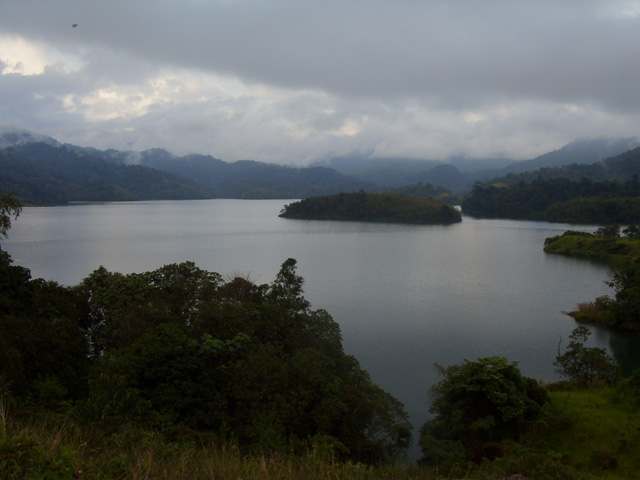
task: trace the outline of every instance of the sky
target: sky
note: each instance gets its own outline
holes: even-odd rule
[[[139,150],[162,147],[177,155],[201,152],[229,162],[244,159],[300,166],[334,156],[364,154],[382,158],[396,157],[444,160],[450,157],[530,159],[581,138],[640,136],[640,1],[542,0],[394,0],[0,0],[0,128],[24,129],[70,143],[102,149]]]

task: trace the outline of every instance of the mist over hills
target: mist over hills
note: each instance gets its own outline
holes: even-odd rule
[[[464,157],[454,157],[445,162],[441,161],[398,158],[374,158],[369,155],[353,155],[345,157],[334,157],[322,163],[341,172],[372,183],[378,186],[396,187],[418,182],[428,183],[446,188],[455,193],[462,193],[469,190],[477,181],[484,182],[511,174],[535,171],[542,168],[551,168],[574,164],[590,165],[630,150],[640,145],[640,141],[635,137],[614,139],[580,139],[566,145],[561,148],[529,160],[518,161],[504,158],[492,158],[476,159]]]
[[[635,138],[577,140],[559,149],[529,160],[519,161],[502,158],[475,159],[455,156],[446,162],[426,159],[391,158],[374,158],[369,153],[330,158],[307,167],[295,167],[245,160],[229,163],[210,155],[194,154],[176,156],[163,149],[151,149],[139,152],[132,151],[104,150],[61,143],[51,137],[15,130],[0,132],[0,190],[17,191],[24,202],[48,204],[75,201],[201,198],[301,198],[362,190],[408,192],[439,195],[445,190],[458,195],[468,192],[476,182],[502,181],[508,184],[542,177],[579,179],[583,177],[595,180],[626,178],[637,162],[637,154],[619,161],[612,158],[639,146],[640,142]],[[621,167],[623,161],[630,165]]]
[[[105,161],[86,152],[78,152],[64,146],[36,141],[23,143],[0,149],[0,189],[1,193],[16,192],[18,199],[24,204],[36,204],[53,205],[81,201],[120,201],[178,199],[197,199],[214,198],[213,191],[195,182],[170,173],[134,165],[121,165]]]

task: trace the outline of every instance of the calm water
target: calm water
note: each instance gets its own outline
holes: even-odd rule
[[[153,270],[165,264],[192,260],[201,268],[230,276],[247,275],[256,283],[270,283],[284,260],[293,256],[298,262],[298,271],[305,279],[305,295],[314,308],[326,308],[342,328],[345,351],[355,356],[378,384],[405,403],[416,429],[428,418],[428,389],[437,379],[434,361],[445,366],[485,356],[503,356],[517,362],[525,375],[544,380],[557,379],[552,366],[561,336],[565,340],[576,324],[561,312],[574,309],[576,304],[611,292],[603,282],[609,278],[608,268],[590,262],[543,254],[543,239],[577,226],[536,222],[464,219],[461,224],[445,227],[288,220],[276,217],[286,201],[203,200],[89,204],[47,208],[25,208],[3,244],[16,263],[31,269],[32,275],[74,286],[99,266],[125,273]],[[629,364],[638,365],[637,338],[615,337],[600,331],[593,335],[593,344],[604,347]],[[584,226],[590,232],[596,227]]]

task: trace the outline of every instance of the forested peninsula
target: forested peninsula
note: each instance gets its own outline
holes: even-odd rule
[[[448,224],[461,222],[461,213],[453,207],[432,199],[411,197],[392,194],[373,194],[360,191],[355,193],[342,193],[335,195],[308,198],[285,206],[279,216],[284,218],[297,219],[332,220],[424,224]]]
[[[612,268],[612,279],[606,282],[614,291],[614,297],[602,296],[593,301],[579,304],[577,310],[567,313],[579,322],[595,323],[629,331],[640,331],[640,228],[632,224],[620,232],[620,226],[615,224],[599,228],[594,234],[569,230],[563,234],[545,239],[544,249],[545,253],[558,254],[606,262]]]
[[[476,217],[489,218],[503,218],[525,220],[542,220],[550,222],[575,223],[589,223],[608,224],[613,222],[622,223],[640,223],[640,181],[636,177],[623,183],[613,181],[595,182],[585,179],[576,181],[560,178],[544,180],[539,178],[530,183],[521,182],[513,186],[497,183],[488,186],[476,185],[469,196],[462,203],[463,213]]]
[[[462,211],[467,215],[484,218],[500,218],[524,220],[542,220],[550,222],[599,224],[604,226],[614,222],[627,224],[640,223],[640,147],[591,165],[581,164],[574,164],[525,172],[517,175],[511,174],[494,179],[484,184],[477,182],[462,203]]]

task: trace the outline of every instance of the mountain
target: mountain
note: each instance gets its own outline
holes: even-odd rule
[[[374,158],[370,155],[357,154],[341,157],[334,157],[319,163],[378,186],[395,187],[422,182],[448,189],[455,193],[468,192],[476,181],[484,182],[494,179],[526,172],[536,171],[542,168],[551,168],[574,164],[592,164],[634,148],[640,145],[636,137],[627,138],[609,139],[605,138],[576,140],[556,150],[529,160],[517,161],[506,158],[486,158],[480,159],[456,156],[443,161],[397,158]]]
[[[510,173],[504,176],[490,179],[491,183],[513,186],[522,182],[529,183],[538,180],[566,179],[573,181],[580,181],[584,179],[597,182],[606,181],[615,181],[622,182],[632,179],[634,175],[640,175],[640,146],[622,153],[590,164],[576,163],[554,167],[545,167],[516,174]]]
[[[333,157],[314,164],[314,166],[320,166],[334,169],[341,173],[354,177],[362,181],[378,186],[397,187],[417,182],[416,176],[424,171],[444,163],[440,161],[402,158],[374,158],[366,154],[353,154],[346,156]]]
[[[0,131],[0,151],[6,163],[7,154],[16,165],[9,165],[0,172],[0,188],[18,190],[30,201],[57,203],[83,199],[200,198],[220,197],[231,198],[300,198],[361,190],[380,191],[412,186],[409,190],[425,190],[420,185],[443,188],[457,196],[468,192],[475,183],[499,180],[509,184],[534,178],[602,179],[627,178],[616,162],[609,164],[602,161],[640,145],[636,138],[576,140],[557,150],[532,159],[518,162],[504,158],[475,159],[464,157],[451,157],[447,162],[423,159],[397,158],[372,158],[372,154],[357,154],[328,158],[309,167],[300,168],[245,160],[229,163],[209,155],[193,154],[178,157],[163,149],[151,149],[140,152],[97,149],[59,143],[53,138],[22,131]],[[40,157],[23,149],[37,144]],[[29,176],[19,168],[42,172]],[[153,178],[157,183],[157,188],[148,182]]]
[[[60,146],[61,144],[53,138],[44,135],[36,134],[23,130],[9,129],[4,131],[0,132],[0,149],[7,148],[5,147],[22,145],[36,142],[48,144],[54,146]]]
[[[210,156],[193,154],[180,157],[175,156],[164,150],[152,149],[137,153],[133,153],[123,158],[125,162],[137,162],[138,164],[178,174],[212,188],[218,197],[263,199],[270,198],[303,198],[313,196],[356,191],[373,187],[370,183],[325,167],[313,167],[299,168],[265,163],[249,160],[244,160],[228,163]]]
[[[566,145],[559,149],[539,156],[530,160],[520,161],[500,169],[495,176],[501,176],[510,173],[515,174],[545,168],[557,167],[574,164],[592,164],[607,158],[612,157],[632,149],[640,145],[640,141],[635,137],[626,137],[628,138],[608,139],[604,138],[594,139],[585,139],[577,140]]]
[[[152,149],[141,152],[96,149],[60,143],[53,139],[24,132],[11,131],[0,134],[4,147],[0,149],[0,192],[16,191],[22,203],[49,204],[63,204],[73,201],[112,201],[154,199],[221,198],[299,198],[360,190],[370,188],[371,184],[348,176],[326,167],[295,168],[246,160],[228,163],[210,156],[194,154],[178,157],[162,149]]]
[[[0,192],[16,192],[18,199],[24,204],[64,204],[76,201],[125,201],[140,200],[213,198],[213,192],[208,188],[176,175],[141,166],[117,164],[92,155],[88,152],[79,153],[71,148],[50,142],[31,141],[18,143],[0,150]]]

